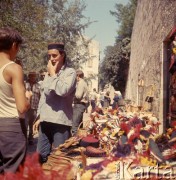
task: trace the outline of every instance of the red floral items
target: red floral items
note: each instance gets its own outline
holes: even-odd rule
[[[68,173],[70,171],[71,167],[66,168],[59,171],[56,171],[52,170],[48,173],[45,172],[42,167],[39,163],[38,158],[39,160],[39,157],[37,153],[32,154],[34,155],[28,156],[27,155],[24,165],[20,167],[18,172],[14,174],[15,173],[6,173],[5,175],[1,175],[0,178],[0,180],[54,180],[67,179]],[[58,161],[59,163],[59,160]]]

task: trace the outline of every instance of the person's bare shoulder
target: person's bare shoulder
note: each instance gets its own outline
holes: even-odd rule
[[[15,63],[8,65],[4,70],[4,77],[7,82],[10,83],[12,82],[12,78],[13,79],[19,78],[17,79],[22,80],[23,78],[23,71],[21,66]]]
[[[15,63],[11,64],[6,67],[6,71],[8,71],[8,72],[13,74],[17,74],[22,72],[22,67],[19,65]]]

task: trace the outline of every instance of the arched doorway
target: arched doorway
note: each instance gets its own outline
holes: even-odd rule
[[[163,132],[168,128],[173,126],[173,123],[176,123],[176,51],[173,50],[174,46],[173,44],[175,40],[176,42],[176,27],[174,27],[168,35],[163,42],[163,59],[161,68],[161,89],[160,108],[160,119],[162,120],[160,129],[161,131],[159,132]],[[175,47],[176,49],[176,44]]]

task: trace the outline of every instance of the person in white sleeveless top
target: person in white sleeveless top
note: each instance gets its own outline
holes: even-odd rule
[[[31,94],[25,91],[25,88],[23,78],[23,74],[22,67],[14,62],[14,61],[19,50],[22,39],[21,35],[16,31],[11,28],[0,28],[0,175],[9,172],[16,172],[19,166],[24,160],[26,152],[26,136],[25,128],[25,124],[24,120],[20,119],[21,114],[24,114],[28,109],[30,107],[29,100],[31,98]]]

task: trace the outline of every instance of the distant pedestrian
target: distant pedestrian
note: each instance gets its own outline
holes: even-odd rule
[[[112,107],[112,109],[117,109],[118,107],[118,101],[120,97],[118,96],[118,92],[116,91],[115,90],[114,95]]]
[[[91,112],[95,112],[94,111],[96,107],[97,99],[97,95],[96,88],[94,88],[93,91],[90,96],[91,105],[92,109]]]
[[[84,74],[82,70],[78,70],[76,71],[77,77],[77,82],[76,91],[74,99],[73,114],[73,118],[72,131],[72,135],[75,135],[77,132],[78,127],[81,122],[82,122],[83,118],[83,114],[85,111],[88,101],[88,88],[87,84],[84,80]]]
[[[38,83],[40,87],[40,95],[42,92],[42,84],[44,80],[46,73],[47,75],[47,70],[44,68],[40,70],[39,73],[39,79]]]
[[[122,107],[123,106],[124,107],[125,106],[125,102],[120,91],[117,91],[118,99],[118,107]]]
[[[111,92],[107,91],[104,96],[104,108],[109,108],[111,101],[110,97],[110,93]]]
[[[97,96],[96,107],[98,108],[102,108],[101,104],[100,95],[97,91]]]
[[[44,79],[46,74],[47,74],[47,70],[44,68],[40,70],[39,73],[39,79],[38,83],[41,84],[42,83]]]
[[[29,127],[28,141],[29,145],[32,145],[34,140],[33,137],[33,125],[35,118],[36,120],[37,114],[37,110],[40,98],[40,85],[37,81],[38,75],[35,71],[33,72],[29,72],[28,77],[28,79],[26,83],[26,90],[32,93],[32,97],[30,101],[31,106],[29,110],[26,113],[25,120],[26,118],[27,123],[27,127]]]
[[[103,109],[104,105],[104,94],[105,94],[102,90],[100,93],[100,100],[101,106]]]

